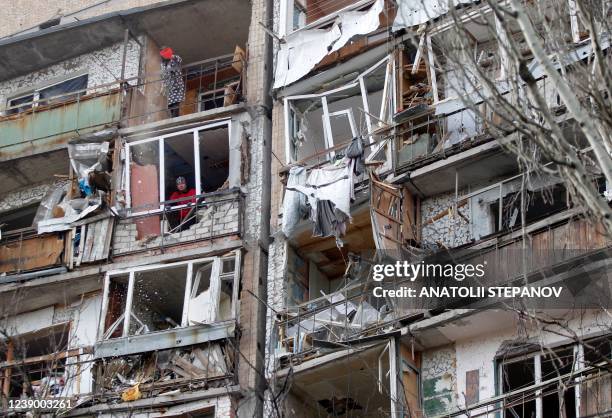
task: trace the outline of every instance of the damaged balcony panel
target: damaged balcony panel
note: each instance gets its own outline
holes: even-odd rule
[[[42,236],[23,237],[0,244],[0,273],[12,273],[36,270],[58,266],[64,264],[64,252],[65,242],[63,233],[55,233]]]
[[[146,349],[146,343],[159,348],[175,345],[182,346],[220,338],[228,338],[232,331],[237,309],[240,254],[235,251],[220,257],[133,269],[127,272],[111,272],[106,276],[103,306],[96,356],[100,357],[139,352]]]
[[[95,129],[102,129],[120,120],[121,96],[116,90],[102,94],[96,94],[83,96],[74,101],[57,104],[53,104],[40,108],[35,108],[23,113],[6,116],[0,119],[0,129],[3,133],[0,147],[5,157],[9,155],[17,156],[31,149],[34,143],[34,153],[41,152],[53,148],[57,148],[66,143],[68,139],[76,134],[82,134]]]
[[[281,362],[281,366],[294,361],[302,361],[325,354],[360,338],[377,336],[385,333],[385,326],[399,319],[419,314],[422,310],[417,309],[413,304],[386,297],[373,296],[372,287],[380,285],[372,281],[371,258],[374,254],[371,250],[362,254],[361,258],[352,256],[344,277],[333,282],[335,287],[341,289],[330,293],[320,289],[318,294],[307,294],[308,301],[298,305],[294,304],[277,317],[278,344],[276,353]],[[311,276],[306,291],[316,291],[316,283]]]
[[[144,353],[117,357],[97,362],[94,367],[95,385],[94,393],[100,396],[111,398],[120,396],[124,400],[132,400],[162,396],[167,392],[172,392],[182,388],[193,391],[199,389],[224,386],[232,381],[235,368],[235,353],[232,345],[225,343],[213,343],[209,343],[177,347]]]
[[[381,24],[380,16],[385,6],[385,0],[376,0],[372,6],[363,11],[341,11],[331,28],[319,29],[306,29],[287,35],[278,52],[276,70],[274,80],[274,89],[289,85],[305,76],[327,55],[340,49],[354,36],[368,34],[378,29]]]
[[[127,217],[117,221],[113,238],[113,255],[125,255],[155,249],[174,246],[183,243],[203,241],[210,241],[215,238],[234,236],[239,236],[242,231],[242,216],[243,198],[239,189],[231,189],[222,192],[203,194],[194,196],[198,203],[173,207],[169,204],[177,204],[182,202],[165,202],[163,211],[154,210],[149,214],[145,213]],[[186,215],[187,223],[177,223],[181,212],[190,214]]]

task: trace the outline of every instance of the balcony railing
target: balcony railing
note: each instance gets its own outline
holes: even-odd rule
[[[162,94],[163,87],[160,70],[141,74],[139,76],[87,88],[12,106],[5,109],[5,115],[0,117],[0,150],[6,155],[7,151],[17,156],[28,147],[36,145],[42,149],[46,145],[51,147],[63,143],[73,136],[81,135],[106,128],[121,122],[131,126],[165,119],[170,116],[166,100]],[[185,99],[179,104],[180,116],[229,106],[241,102],[244,90],[246,61],[244,51],[238,48],[235,53],[184,65],[182,77],[186,87]]]
[[[113,237],[113,255],[120,255],[132,253],[155,248],[164,248],[187,242],[207,241],[225,236],[240,235],[242,228],[242,195],[238,189],[203,194],[195,196],[197,203],[191,203],[192,197],[166,201],[158,204],[129,209],[123,218],[117,223]],[[182,221],[180,213],[184,214]]]
[[[318,353],[322,350],[341,346],[354,339],[381,333],[391,324],[400,320],[409,322],[420,317],[426,311],[437,311],[454,308],[478,307],[476,299],[445,297],[411,298],[399,296],[389,297],[373,291],[377,287],[396,290],[405,287],[414,288],[419,292],[419,286],[447,286],[449,278],[421,278],[413,282],[408,278],[385,279],[381,282],[372,281],[372,265],[377,263],[373,253],[369,259],[362,253],[359,270],[349,266],[346,285],[338,291],[288,309],[277,317],[278,352],[282,358],[300,358]],[[479,245],[453,250],[452,254],[447,253],[431,255],[423,260],[427,264],[485,264],[485,275],[480,281],[482,286],[511,286],[518,280],[524,280],[533,285],[544,280],[566,280],[579,275],[585,287],[601,283],[600,271],[611,264],[610,242],[592,225],[583,219],[572,219],[569,211],[565,220],[561,219],[557,224],[545,225],[532,224],[528,234],[527,248],[523,248],[523,242],[520,234],[509,232],[483,248],[483,241]],[[582,270],[584,266],[598,268],[591,271]],[[591,274],[592,282],[587,283],[587,275]],[[359,271],[359,275],[353,275],[350,271]],[[461,285],[470,286],[469,280]]]
[[[0,147],[5,153],[8,146],[12,150],[24,147],[32,141],[41,141],[51,145],[68,139],[67,135],[72,136],[85,133],[104,128],[120,120],[122,99],[118,83],[114,83],[54,97],[30,103],[30,107],[22,112],[0,117]]]
[[[20,273],[65,265],[65,234],[62,232],[40,235],[36,234],[35,230],[29,228],[18,231],[13,231],[3,236],[0,245],[0,273],[7,274]]]

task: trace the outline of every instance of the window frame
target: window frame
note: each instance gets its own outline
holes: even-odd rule
[[[226,126],[228,130],[228,147],[231,140],[232,130],[232,123],[230,118],[215,121],[195,127],[166,134],[125,143],[124,182],[126,193],[126,207],[130,209],[130,216],[137,216],[161,213],[165,210],[164,202],[166,201],[165,190],[165,176],[164,151],[164,140],[173,137],[189,133],[193,133],[195,183],[196,195],[198,196],[202,194],[201,186],[200,145],[199,132]],[[131,147],[155,141],[158,141],[159,157],[158,163],[159,175],[159,205],[157,209],[146,210],[135,212],[131,211],[132,207],[131,188],[130,184],[131,176],[130,164],[132,160],[131,155]],[[172,206],[176,209],[187,207],[188,204]]]
[[[47,101],[69,94],[75,94],[79,95],[83,92],[86,92],[89,85],[89,72],[83,72],[58,81],[53,82],[50,84],[45,84],[39,87],[19,93],[17,95],[7,98],[5,111],[8,115],[22,113],[15,110],[23,108],[25,111],[40,106],[40,92],[55,86],[77,79],[83,77],[87,77],[86,86],[85,90],[77,90],[68,92],[60,95],[52,96],[44,99]],[[32,101],[24,103],[21,105],[11,105],[12,101],[24,98],[32,95]]]
[[[496,358],[496,390],[498,394],[503,395],[506,393],[503,388],[504,380],[504,365],[524,361],[532,358],[534,362],[534,385],[542,384],[542,363],[544,354],[540,351],[534,351],[524,354],[510,357],[506,359],[502,358]],[[547,346],[545,350],[561,350],[571,348],[573,353],[574,371],[583,369],[587,366],[585,360],[585,345],[579,342],[572,342],[568,344],[560,343],[555,345]],[[574,387],[575,407],[575,413],[577,417],[580,416],[581,398],[581,376],[576,376],[574,379],[576,383]],[[537,397],[535,398],[536,408],[536,418],[542,418],[543,406],[542,388],[535,391]],[[582,339],[587,345],[589,342],[601,339],[606,339],[612,342],[612,334],[592,335]],[[504,409],[501,414],[502,417],[509,416]]]
[[[337,16],[348,11],[357,10],[375,2],[375,0],[358,0],[353,4],[346,6],[343,8],[328,14],[316,20],[297,29],[293,29],[294,15],[295,8],[294,3],[299,0],[280,0],[280,11],[279,36],[283,38],[301,31],[317,28],[326,24],[334,20]]]
[[[195,275],[193,266],[209,262],[213,263],[212,269],[217,271],[217,278],[220,284],[224,280],[232,280],[231,316],[228,320],[237,320],[239,313],[238,293],[241,274],[241,261],[242,253],[240,248],[222,255],[164,264],[155,264],[108,271],[105,276],[104,280],[102,298],[102,305],[96,339],[98,343],[108,341],[134,337],[129,335],[129,329],[131,320],[133,295],[136,278],[136,273],[157,271],[163,269],[170,269],[187,265],[181,322],[180,326],[174,329],[183,329],[191,327],[198,327],[207,325],[189,325],[189,307],[192,295]],[[113,277],[128,275],[128,284],[125,307],[122,313],[123,319],[122,336],[113,338],[104,336],[108,331],[106,327],[106,319],[110,297],[110,282]],[[223,272],[223,262],[227,260],[234,260],[234,268],[232,276]],[[165,331],[156,330],[140,335],[153,335]],[[217,317],[211,324],[222,322]]]
[[[332,131],[330,118],[344,112],[352,114],[352,109],[348,108],[332,112],[328,108],[327,97],[348,90],[357,89],[355,96],[361,96],[367,132],[368,142],[372,147],[367,155],[374,155],[383,146],[382,142],[377,144],[372,134],[376,128],[375,121],[383,118],[390,119],[393,115],[393,109],[388,109],[388,105],[396,107],[396,84],[394,74],[394,59],[393,54],[388,54],[368,67],[353,80],[339,87],[319,93],[288,96],[284,98],[284,107],[285,156],[287,164],[298,162],[296,149],[292,136],[296,135],[295,128],[296,109],[292,102],[305,99],[319,100],[322,108],[324,143],[328,149],[335,146]],[[368,92],[365,80],[370,74],[385,65],[385,83],[382,90],[380,118],[371,115],[368,100]],[[326,155],[331,159],[336,155],[332,149]],[[351,125],[355,124],[354,116]]]

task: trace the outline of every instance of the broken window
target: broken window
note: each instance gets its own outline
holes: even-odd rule
[[[532,176],[526,181],[522,192],[522,174],[507,179],[464,196],[458,198],[458,202],[463,202],[470,198],[470,208],[472,213],[471,222],[475,240],[493,233],[512,230],[521,227],[522,218],[521,213],[521,203],[526,208],[525,215],[525,224],[532,223],[564,210],[568,207],[567,193],[559,178],[552,176]]]
[[[5,112],[7,115],[24,112],[33,107],[40,106],[72,100],[84,94],[88,83],[88,75],[84,74],[76,77],[40,88],[29,94],[9,99],[7,103],[7,108]],[[75,94],[68,94],[73,92]]]
[[[511,392],[531,386],[536,383],[535,367],[535,357],[504,362],[501,369],[502,371],[502,389],[503,393]],[[517,395],[508,400],[508,403],[512,402],[518,404],[505,410],[505,417],[517,417],[530,418],[536,416],[536,402],[533,398],[525,401],[522,399],[523,395]]]
[[[567,193],[565,187],[561,185],[556,185],[549,190],[529,191],[524,191],[525,208],[525,223],[528,224],[547,217],[560,211],[567,209]],[[500,209],[499,201],[490,204],[491,219],[493,223],[494,232],[505,231],[520,227],[521,223],[521,192],[505,195],[502,200],[502,213],[500,218],[499,207]]]
[[[582,361],[584,367],[595,367],[581,382],[579,387],[580,395],[580,416],[601,416],[612,409],[612,398],[610,395],[610,388],[612,384],[612,378],[609,373],[607,364],[612,358],[612,337],[609,335],[601,337],[595,338],[585,341],[583,345],[578,347],[578,353],[582,352],[583,356],[578,358]]]
[[[333,14],[347,7],[363,5],[368,5],[374,1],[342,0],[286,0],[286,3],[281,3],[281,7],[285,7],[286,18],[287,25],[286,32],[290,32],[299,29],[320,19]]]
[[[394,95],[391,58],[386,57],[377,63],[366,69],[352,82],[324,93],[289,97],[285,98],[286,150],[287,161],[315,163],[333,158],[344,144],[348,145],[353,138],[361,136],[365,138],[365,143],[375,144],[372,134],[391,123]]]
[[[154,210],[161,210],[172,208],[176,216],[181,216],[188,211],[195,199],[193,196],[218,190],[225,184],[229,173],[229,122],[219,122],[202,127],[178,132],[155,138],[140,140],[126,145],[130,161],[127,170],[128,181],[126,182],[130,187],[128,195],[133,214],[139,214]],[[187,199],[178,195],[177,181],[180,176],[186,183],[185,191],[193,191]]]
[[[182,323],[183,304],[186,286],[187,266],[183,265],[160,270],[134,272],[132,305],[130,313],[129,330],[128,335],[138,335],[180,327]]]
[[[607,402],[609,408],[609,373],[604,376],[606,382],[599,382],[591,376],[577,386],[577,382],[581,381],[579,370],[590,365],[591,361],[600,362],[610,358],[610,337],[586,340],[585,346],[568,345],[546,350],[539,354],[534,354],[515,359],[505,360],[501,362],[501,388],[503,393],[516,392],[504,400],[506,417],[564,417],[569,418],[578,416],[578,404],[581,410],[603,411],[597,408]],[[545,382],[550,383],[532,388],[530,387]],[[604,395],[600,389],[608,392]],[[596,368],[593,372],[598,373]]]
[[[144,334],[195,325],[208,324],[235,318],[239,259],[238,252],[222,257],[156,266],[120,273],[109,273],[106,279],[104,309],[101,333],[101,339],[110,339]]]
[[[8,382],[2,386],[4,396],[13,398],[32,397],[42,398],[53,396],[66,396],[66,387],[69,376],[66,360],[72,353],[68,351],[69,339],[69,324],[61,324],[47,328],[34,332],[11,337],[5,340],[0,340],[0,362],[6,362],[7,366],[0,369],[0,382]]]
[[[555,417],[562,416],[566,418],[572,418],[576,416],[576,392],[574,386],[564,390],[560,383],[554,383],[543,388],[542,407],[544,413],[543,417]],[[569,373],[576,370],[574,355],[574,346],[568,347],[556,350],[552,353],[540,357],[541,365],[541,380],[546,381]]]

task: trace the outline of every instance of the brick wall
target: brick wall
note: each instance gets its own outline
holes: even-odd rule
[[[198,210],[198,217],[199,221],[186,230],[168,235],[163,237],[163,245],[170,245],[197,240],[203,240],[219,236],[240,233],[240,213],[238,201],[231,201],[204,207]],[[135,251],[139,251],[145,249],[153,249],[162,246],[162,237],[158,236],[152,239],[143,239],[139,241],[136,239],[137,235],[136,224],[133,218],[119,221],[116,226],[113,237],[113,255],[119,255]]]

